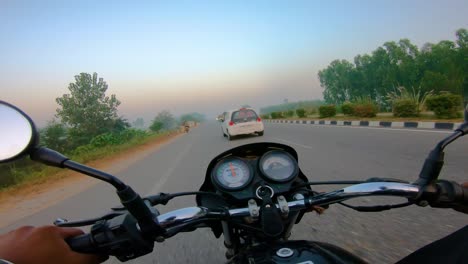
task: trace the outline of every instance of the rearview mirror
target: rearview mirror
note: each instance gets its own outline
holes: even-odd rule
[[[30,149],[35,146],[36,140],[36,132],[34,124],[30,118],[24,113],[13,105],[0,101],[0,122],[1,126],[0,133],[0,162],[7,162],[18,158],[29,153]]]
[[[464,111],[464,119],[465,123],[468,123],[468,102],[467,104]]]

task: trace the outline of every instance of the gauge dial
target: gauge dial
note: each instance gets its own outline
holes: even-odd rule
[[[243,160],[239,158],[229,158],[223,160],[216,165],[213,171],[212,176],[214,182],[219,186],[224,189],[229,190],[238,190],[243,188],[249,184],[253,177],[250,166]]]
[[[296,177],[298,173],[298,168],[296,160],[289,154],[283,151],[278,151],[274,150],[266,153],[261,159],[259,164],[262,174],[269,179],[275,181],[280,182],[284,182],[289,181]]]

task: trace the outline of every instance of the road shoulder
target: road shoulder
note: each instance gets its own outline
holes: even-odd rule
[[[8,225],[19,219],[23,218],[45,209],[63,200],[86,190],[100,182],[101,181],[68,170],[64,170],[53,176],[51,179],[35,185],[29,185],[19,188],[2,192],[0,199],[0,228]],[[172,142],[184,134],[177,133],[158,138],[152,141],[119,154],[92,162],[85,164],[87,165],[114,174],[126,168],[157,150],[161,147]]]

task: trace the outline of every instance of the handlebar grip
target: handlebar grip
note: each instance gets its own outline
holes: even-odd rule
[[[99,254],[98,249],[95,245],[95,244],[92,238],[91,234],[83,234],[78,236],[66,239],[67,244],[68,244],[73,251],[81,253],[90,254]]]
[[[468,188],[455,182],[451,181],[443,180],[439,180],[436,185],[437,187],[437,193],[434,198],[429,201],[429,203],[432,207],[441,208],[454,208],[458,206],[468,206]]]
[[[459,186],[461,187],[461,192],[459,196],[460,196],[459,199],[461,204],[468,206],[468,186],[464,186],[463,185]]]

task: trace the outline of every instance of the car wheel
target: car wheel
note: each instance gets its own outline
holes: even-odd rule
[[[264,131],[260,131],[259,133],[258,131],[258,136],[263,136],[264,135]]]
[[[230,142],[233,138],[229,133],[228,131],[227,134],[227,138]]]
[[[227,137],[227,136],[223,129],[222,128],[223,137]]]

